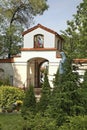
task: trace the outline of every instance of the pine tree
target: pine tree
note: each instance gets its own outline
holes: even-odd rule
[[[28,114],[35,114],[36,110],[36,100],[34,92],[33,87],[31,84],[28,89],[26,91],[25,97],[23,102],[22,111],[21,112],[23,117],[26,119],[29,117],[27,116],[31,116]]]
[[[73,115],[77,115],[82,114],[84,110],[83,109],[82,103],[81,100],[82,98],[80,92],[79,94],[79,89],[81,88],[79,79],[79,75],[78,73],[73,71],[73,69],[72,62],[73,64],[72,58],[68,57],[70,58],[67,57],[67,60],[64,67],[65,68],[65,72],[62,77],[63,78],[62,81],[62,93],[64,93],[63,98],[63,103],[64,101],[63,106],[63,108],[62,106],[63,111],[67,113],[69,116]]]
[[[79,76],[77,72],[73,72],[72,60],[73,59],[67,56],[67,59],[63,66],[64,68],[64,73],[62,74],[58,74],[58,70],[55,78],[55,84],[53,92],[51,97],[52,97],[50,101],[50,104],[48,112],[49,112],[51,117],[54,118],[56,118],[58,125],[62,125],[62,123],[66,121],[67,117],[70,116],[82,114],[84,113],[84,109],[82,105],[82,101],[81,103],[82,97],[80,93],[79,94],[80,85],[79,80]],[[61,77],[61,78],[57,78],[57,76]],[[56,80],[58,79],[58,81]]]
[[[48,105],[50,97],[51,91],[51,90],[48,78],[47,73],[45,73],[44,80],[42,87],[41,97],[39,102],[38,105],[38,110],[39,110],[43,113],[46,109]]]
[[[61,79],[61,77],[59,73],[59,69],[57,69],[57,71],[55,75],[54,76],[55,78],[53,80],[53,84],[55,88],[58,87],[61,81],[60,77]]]

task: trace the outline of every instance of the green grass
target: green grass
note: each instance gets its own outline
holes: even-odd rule
[[[12,113],[8,114],[0,114],[0,130],[23,130],[23,127],[24,123],[23,119],[20,114]]]

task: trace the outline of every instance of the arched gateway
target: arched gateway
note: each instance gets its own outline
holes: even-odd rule
[[[24,40],[24,45],[22,49],[21,47],[21,55],[22,56],[18,57],[17,56],[10,59],[1,59],[0,62],[0,68],[3,69],[6,73],[5,75],[9,77],[11,81],[11,84],[18,87],[27,87],[31,84],[35,87],[37,88],[40,87],[40,83],[41,77],[40,70],[43,63],[48,66],[48,76],[50,84],[52,87],[52,82],[55,74],[59,65],[60,60],[59,53],[62,48],[63,44],[63,38],[56,32],[48,28],[43,26],[40,24],[39,24],[35,26],[22,33]]]
[[[41,87],[41,72],[42,64],[44,63],[48,63],[48,60],[40,57],[36,57],[31,59],[27,62],[27,81],[24,83],[28,83],[27,84],[28,87],[31,83],[35,88]],[[25,86],[26,86],[27,85],[25,85]]]
[[[31,84],[36,88],[42,87],[41,86],[41,70],[40,72],[41,68],[44,62],[45,67],[48,67],[48,76],[51,87],[53,87],[52,80],[53,82],[54,75],[58,69],[61,58],[60,55],[60,51],[62,50],[63,44],[63,38],[56,32],[48,28],[43,26],[40,24],[39,24],[35,26],[22,33],[24,40],[24,45],[22,49],[21,50],[21,55],[20,57],[18,56],[8,59],[0,59],[0,71],[1,69],[0,76],[1,77],[0,80],[1,80],[4,78],[9,78],[10,82],[10,84],[14,86],[24,88],[22,87],[27,87]],[[80,59],[75,60],[76,64],[78,64],[81,60],[81,64],[83,64],[86,66],[83,68],[79,66],[77,66],[81,69],[79,71],[80,75],[83,75],[85,70],[87,67],[87,59]]]
[[[21,57],[19,58],[14,58],[15,62],[16,68],[18,68],[17,70],[19,70],[19,68],[17,65],[17,62],[21,61],[20,62],[22,69],[21,71],[20,69],[21,77],[22,81],[25,87],[27,87],[31,84],[36,88],[40,87],[41,81],[40,83],[41,77],[41,67],[44,63],[45,67],[48,67],[48,76],[50,84],[52,87],[52,82],[55,74],[59,65],[60,59],[62,58],[58,57],[59,55],[60,50],[62,50],[63,43],[63,39],[59,34],[52,30],[48,28],[43,26],[40,24],[37,25],[29,29],[22,34],[24,38],[24,45],[22,49],[21,50]]]

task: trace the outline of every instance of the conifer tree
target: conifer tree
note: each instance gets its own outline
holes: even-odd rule
[[[51,97],[52,97],[50,101],[50,105],[49,108],[51,108],[47,111],[49,111],[52,118],[56,118],[58,125],[62,125],[62,123],[66,121],[67,117],[70,116],[82,114],[84,113],[84,109],[82,105],[82,101],[81,103],[82,97],[80,93],[79,94],[80,85],[79,80],[79,76],[77,72],[73,72],[72,62],[72,58],[71,58],[67,56],[67,60],[66,61],[63,65],[64,69],[64,73],[62,74],[58,74],[58,70],[56,76],[57,76],[61,77],[62,78],[58,78],[56,77],[55,80],[55,84],[53,92]],[[55,87],[56,85],[56,89],[55,91]],[[56,81],[57,80],[59,81]]]
[[[39,110],[43,113],[46,109],[48,105],[50,97],[51,92],[50,87],[49,81],[48,78],[47,73],[43,74],[46,75],[44,77],[44,81],[42,87],[41,97],[39,102],[38,105],[38,110]]]
[[[63,98],[63,108],[62,106],[63,111],[67,113],[69,116],[82,114],[84,110],[83,109],[82,103],[81,100],[82,98],[80,92],[79,94],[79,89],[81,88],[79,79],[79,75],[78,73],[73,71],[73,69],[72,62],[73,64],[72,58],[68,57],[70,58],[67,57],[67,60],[64,66],[65,71],[63,75],[62,76],[62,93],[64,93]]]
[[[55,75],[54,74],[55,78],[53,79],[53,83],[54,87],[55,87],[59,86],[60,82],[60,78],[59,69],[57,69],[57,71]]]
[[[31,84],[28,89],[27,88],[26,92],[23,104],[21,114],[22,112],[22,116],[27,119],[30,113],[33,114],[35,114],[36,110],[36,100],[34,92],[33,87]]]

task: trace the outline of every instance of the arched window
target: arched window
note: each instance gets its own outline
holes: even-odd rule
[[[42,34],[38,34],[34,36],[34,48],[43,48],[44,44],[44,36]]]

